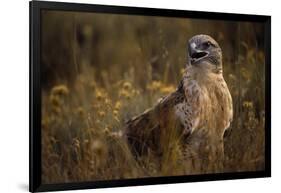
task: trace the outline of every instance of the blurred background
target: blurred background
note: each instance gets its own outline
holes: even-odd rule
[[[207,34],[213,37],[221,46],[223,53],[223,60],[224,76],[228,85],[233,98],[234,110],[234,120],[230,130],[225,139],[225,153],[226,157],[224,172],[239,171],[255,171],[264,169],[264,83],[265,79],[264,44],[264,28],[263,24],[252,22],[237,22],[181,18],[135,16],[108,14],[53,11],[42,11],[41,39],[42,107],[43,167],[43,183],[129,178],[165,175],[178,175],[175,168],[163,171],[156,170],[153,164],[153,158],[148,158],[150,164],[144,164],[144,169],[134,162],[121,139],[116,139],[113,134],[122,130],[125,120],[141,112],[155,103],[158,98],[174,90],[181,78],[182,72],[187,60],[187,53],[186,46],[188,39],[197,34]]]
[[[169,72],[166,77],[168,82],[177,83],[180,77],[178,71],[185,66],[187,55],[186,46],[188,39],[197,34],[208,34],[218,41],[222,48],[224,59],[224,69],[228,72],[233,72],[242,66],[249,69],[249,65],[239,59],[239,55],[245,57],[249,47],[255,52],[262,51],[264,40],[263,25],[257,23],[237,22],[195,19],[136,16],[90,13],[85,13],[45,11],[42,14],[42,81],[44,88],[50,87],[56,83],[63,80],[68,84],[75,80],[78,74],[83,72],[84,68],[90,66],[95,67],[98,72],[92,75],[98,79],[102,77],[100,72],[109,73],[113,76],[106,77],[113,81],[112,79],[120,78],[132,68],[139,75],[135,77],[140,84],[144,84],[151,79],[161,79],[165,71]]]

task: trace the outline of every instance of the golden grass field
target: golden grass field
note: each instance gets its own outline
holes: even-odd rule
[[[257,23],[214,21],[156,17],[152,18],[142,16],[108,15],[88,13],[60,12],[46,11],[42,15],[42,86],[42,177],[43,183],[54,183],[88,181],[178,175],[187,175],[192,173],[192,168],[188,171],[184,171],[178,161],[182,156],[175,142],[171,138],[166,144],[172,144],[172,148],[164,155],[165,159],[158,159],[151,155],[135,159],[128,146],[126,140],[120,136],[124,129],[125,121],[152,106],[156,103],[159,98],[175,90],[183,72],[186,60],[186,41],[194,35],[202,33],[209,34],[217,40],[222,48],[224,59],[224,76],[232,95],[234,108],[234,118],[230,129],[225,138],[225,151],[224,172],[255,171],[264,169],[264,139],[265,135],[264,126],[265,77],[264,73],[265,65],[263,47],[263,30],[262,25]],[[205,173],[203,168],[201,174]]]

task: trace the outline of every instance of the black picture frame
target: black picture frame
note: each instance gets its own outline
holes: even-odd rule
[[[29,187],[30,192],[45,191],[73,190],[78,189],[100,188],[145,185],[175,183],[207,181],[237,179],[252,178],[271,177],[271,16],[236,14],[178,10],[132,7],[98,5],[86,4],[38,1],[31,1],[29,5],[30,15],[30,79],[30,115],[30,145],[30,159],[29,166],[30,170]],[[265,75],[266,79],[265,114],[265,171],[225,173],[181,176],[161,177],[129,179],[101,181],[54,184],[41,184],[41,103],[40,60],[40,23],[40,12],[45,9],[54,10],[89,12],[110,13],[121,14],[171,17],[192,18],[210,19],[234,21],[252,21],[264,23],[265,33],[265,58],[266,66]]]

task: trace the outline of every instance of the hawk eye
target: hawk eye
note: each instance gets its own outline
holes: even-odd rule
[[[210,47],[212,44],[210,41],[205,42],[203,43],[203,47],[206,49]]]

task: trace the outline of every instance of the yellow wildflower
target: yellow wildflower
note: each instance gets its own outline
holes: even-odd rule
[[[243,107],[248,108],[253,108],[253,102],[249,101],[244,101],[243,103]]]
[[[104,117],[105,116],[105,112],[103,111],[99,111],[98,114],[100,117]]]
[[[115,104],[114,108],[116,109],[114,110],[118,110],[116,111],[120,110],[120,109],[122,105],[123,104],[119,101],[118,100]]]
[[[118,111],[117,110],[113,110],[113,114],[114,116],[118,116]]]
[[[119,97],[120,96],[127,98],[130,98],[130,93],[126,90],[122,89],[119,93]]]
[[[110,131],[108,127],[106,127],[103,131],[105,135],[109,135],[110,133]]]
[[[53,87],[51,93],[53,94],[51,95],[56,95],[65,96],[69,94],[69,88],[68,90],[67,86],[63,85],[60,85]]]
[[[153,91],[159,90],[162,85],[161,81],[152,81],[152,83],[147,86],[147,89]]]
[[[132,84],[129,82],[124,82],[123,84],[123,88],[126,90],[130,90],[132,88]]]
[[[105,99],[105,104],[107,105],[111,105],[111,100],[108,98]]]
[[[96,94],[96,98],[99,102],[100,101],[104,98],[103,97],[102,93],[98,91]]]

